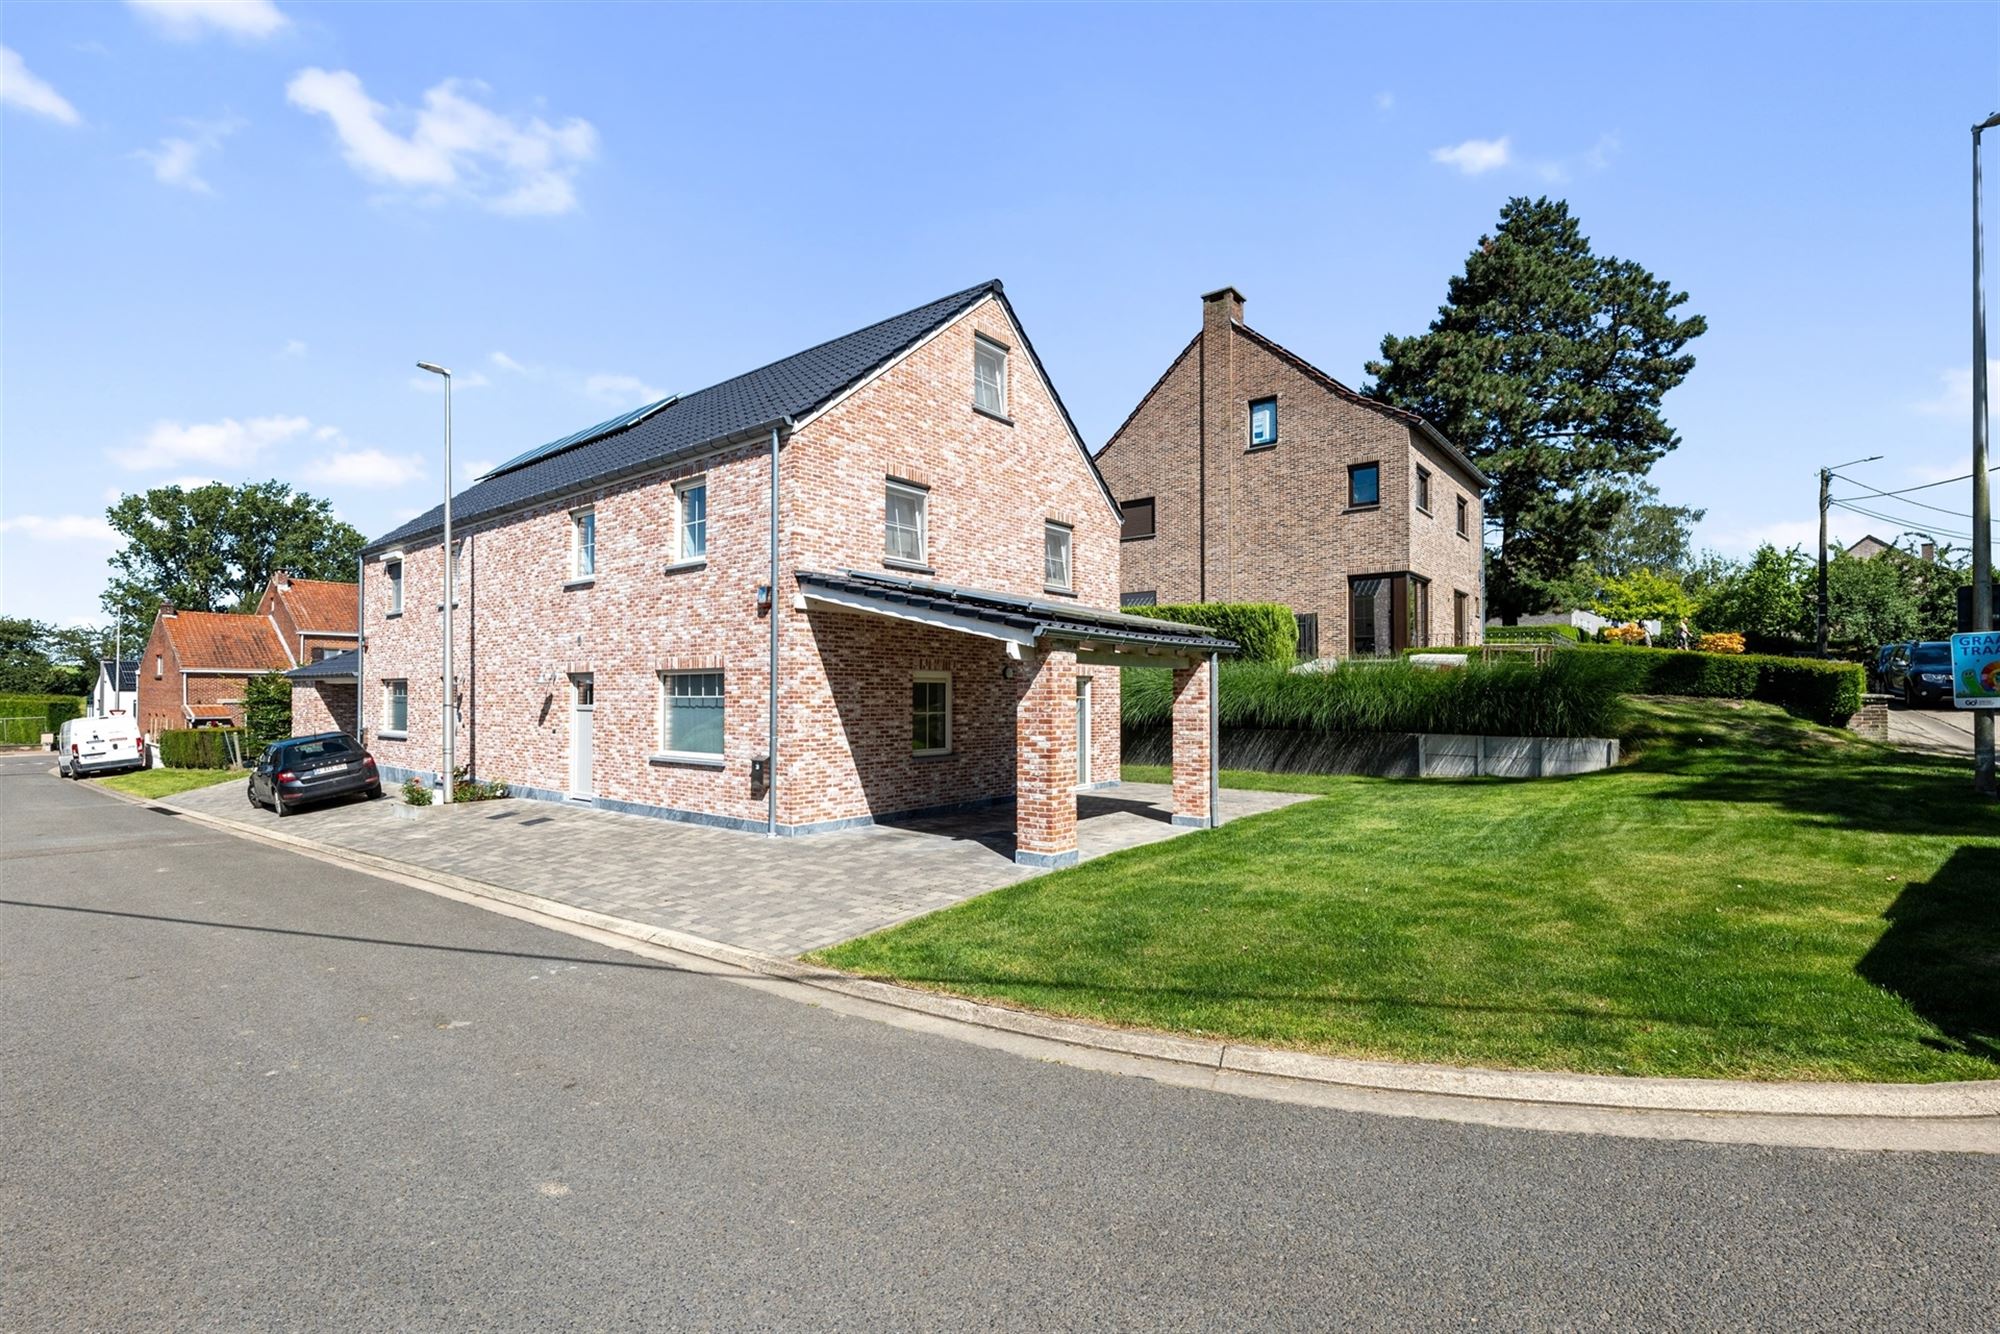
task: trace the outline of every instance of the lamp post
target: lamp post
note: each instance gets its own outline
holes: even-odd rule
[[[1819,487],[1818,511],[1819,532],[1817,583],[1816,648],[1818,657],[1825,658],[1828,652],[1828,627],[1829,605],[1828,576],[1828,524],[1830,479],[1839,469],[1880,460],[1883,456],[1878,455],[1818,469]]]
[[[453,626],[453,606],[455,587],[452,535],[451,386],[451,371],[435,364],[420,361],[417,368],[443,377],[445,410],[444,453],[444,482],[442,556],[444,583],[442,615],[442,665],[443,685],[442,762],[443,766],[441,804],[452,803],[455,784],[455,707],[452,656]]]
[[[1973,315],[1972,561],[1973,571],[1971,631],[1993,630],[1993,606],[1991,525],[1987,454],[1987,362],[1983,292],[1983,245],[1981,221],[1981,185],[1980,144],[1982,131],[2000,125],[2000,113],[1994,113],[1972,127]],[[1990,797],[2000,794],[1996,791],[1994,711],[1985,709],[1974,710],[1975,791]]]

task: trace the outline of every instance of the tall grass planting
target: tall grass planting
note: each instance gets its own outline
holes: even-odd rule
[[[1557,737],[1614,736],[1619,695],[1596,664],[1561,655],[1544,666],[1522,661],[1475,662],[1454,670],[1423,669],[1402,661],[1349,662],[1332,671],[1295,672],[1277,664],[1238,662],[1223,664],[1217,714],[1221,727],[1280,729],[1342,734],[1411,733]],[[1172,714],[1171,673],[1154,669],[1125,671],[1122,687],[1122,719],[1127,728],[1169,726]]]

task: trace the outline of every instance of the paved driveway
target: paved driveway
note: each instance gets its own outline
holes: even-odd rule
[[[1953,708],[1933,709],[1910,709],[1899,703],[1891,703],[1889,717],[1889,742],[1898,748],[1936,754],[1954,755],[1970,758],[1972,749],[1973,713]]]
[[[733,945],[788,956],[876,930],[939,909],[1036,873],[1012,862],[1014,812],[1006,808],[785,839],[545,802],[518,800],[424,808],[407,807],[392,796],[307,810],[284,820],[285,832]],[[1133,784],[1079,796],[1079,846],[1083,859],[1188,833],[1169,824],[1171,792],[1167,784]],[[277,827],[276,815],[248,804],[243,784],[232,782],[170,798],[166,803],[259,827]],[[1298,794],[1229,790],[1221,795],[1225,820],[1307,800]]]

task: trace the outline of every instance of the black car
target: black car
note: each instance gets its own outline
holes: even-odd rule
[[[1910,651],[1914,646],[1911,641],[1898,641],[1881,645],[1870,673],[1871,689],[1884,693],[1894,693],[1889,683],[1896,676],[1898,660],[1906,660]]]
[[[1910,644],[1908,652],[1893,659],[1883,680],[1886,693],[1900,693],[1906,705],[1912,708],[1951,702],[1954,693],[1951,672],[1951,647],[1947,641],[1929,641]]]
[[[257,758],[248,782],[248,799],[253,806],[268,805],[281,817],[307,803],[360,793],[371,799],[382,796],[382,786],[375,760],[353,736],[334,732],[285,739],[272,744]]]

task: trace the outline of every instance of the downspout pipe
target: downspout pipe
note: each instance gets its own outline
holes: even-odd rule
[[[356,702],[356,739],[366,748],[366,734],[365,644],[366,640],[365,597],[366,558],[357,558],[357,621],[355,674]]]

